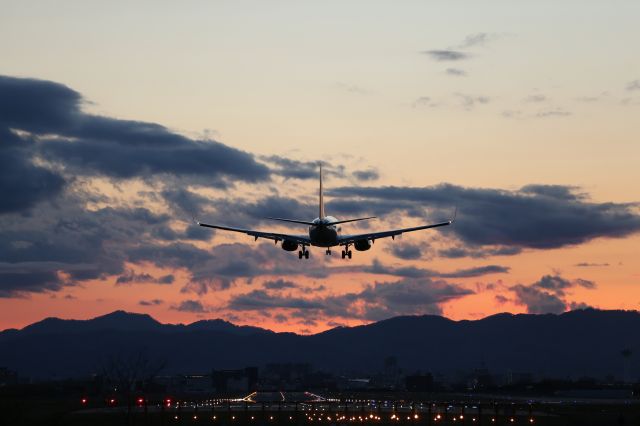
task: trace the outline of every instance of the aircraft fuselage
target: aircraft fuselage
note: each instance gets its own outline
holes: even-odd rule
[[[317,218],[311,222],[315,224],[309,227],[309,237],[311,241],[311,245],[319,247],[331,247],[339,245],[338,236],[338,230],[337,226],[332,226],[331,223],[336,222],[336,218],[332,216],[327,216],[321,219]]]

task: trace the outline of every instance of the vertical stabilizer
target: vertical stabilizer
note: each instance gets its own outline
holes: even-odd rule
[[[322,219],[325,217],[324,203],[323,198],[323,193],[322,172],[322,164],[320,164],[319,179],[319,218]]]

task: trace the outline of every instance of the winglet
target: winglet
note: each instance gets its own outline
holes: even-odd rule
[[[452,219],[449,220],[449,223],[452,224],[454,223],[456,219],[457,213],[458,208],[456,204],[454,212]]]

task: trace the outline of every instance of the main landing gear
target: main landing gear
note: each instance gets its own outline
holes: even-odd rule
[[[342,250],[341,256],[342,254],[342,259],[345,259],[347,256],[350,260],[352,257],[352,251],[348,249],[348,247],[347,246],[346,250]]]
[[[301,249],[298,253],[299,259],[301,259],[304,257],[305,259],[309,259],[309,251],[303,245],[302,250]]]

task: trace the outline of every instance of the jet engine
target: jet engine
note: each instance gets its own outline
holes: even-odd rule
[[[357,251],[365,251],[370,249],[371,247],[371,242],[367,239],[361,239],[363,240],[358,240],[354,242],[354,246]]]
[[[295,241],[283,240],[282,245],[282,249],[288,251],[294,251],[298,249],[298,243],[294,242]]]

